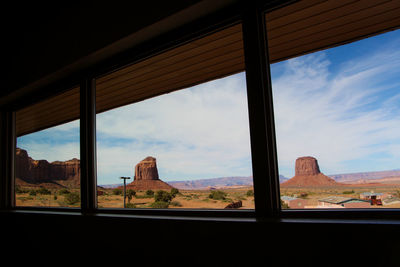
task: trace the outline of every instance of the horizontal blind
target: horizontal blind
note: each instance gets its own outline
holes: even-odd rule
[[[75,87],[75,88],[32,105],[17,111],[16,114],[16,133],[17,137],[34,132],[54,126],[72,121],[80,118],[80,87]]]
[[[96,111],[101,112],[124,105],[143,100],[150,97],[170,92],[236,73],[244,70],[244,58],[241,25],[236,25],[170,50],[161,54],[154,56],[99,78],[96,81]]]
[[[138,62],[96,79],[96,112],[101,112],[148,98],[181,89],[240,72],[245,70],[242,31],[241,25],[238,24]],[[340,0],[308,0],[298,2],[267,13],[266,18],[270,59],[272,63],[361,39],[370,36],[387,31],[399,28],[400,24],[400,0]],[[79,118],[79,88],[78,87],[64,93],[17,111],[16,118],[16,132],[19,136],[74,120]]]
[[[306,1],[300,1],[293,4],[270,12],[266,14],[266,19],[270,60],[272,63],[350,42],[381,33],[399,28],[400,24],[400,1],[396,0],[330,0],[326,1],[318,0],[308,0]]]

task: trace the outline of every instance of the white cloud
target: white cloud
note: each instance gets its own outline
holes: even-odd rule
[[[171,93],[97,115],[98,151],[98,168],[99,180],[112,176],[118,170],[133,175],[134,165],[147,156],[156,156],[160,174],[163,179],[179,179],[202,178],[222,176],[251,175],[250,150],[246,87],[243,73],[226,78],[217,80],[191,88]],[[109,140],[118,140],[124,138],[120,143],[110,144]]]
[[[382,52],[367,58],[358,59],[350,64],[343,64],[334,74],[330,70],[331,62],[325,57],[323,52],[293,59],[285,62],[285,72],[273,81],[273,85],[275,116],[279,164],[282,174],[292,177],[294,170],[294,164],[297,157],[304,156],[315,156],[318,160],[322,171],[326,173],[337,173],[351,171],[365,171],[383,168],[400,168],[399,154],[398,149],[400,133],[399,85],[400,53],[396,50]],[[397,92],[392,90],[397,84]],[[371,161],[376,164],[367,166]],[[364,165],[365,169],[356,169]],[[386,159],[379,158],[386,154]],[[387,155],[397,155],[397,157],[391,157]],[[358,162],[364,160],[365,164]]]

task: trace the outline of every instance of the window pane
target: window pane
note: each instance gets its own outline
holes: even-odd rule
[[[400,31],[396,30],[348,44],[320,51],[272,64],[271,69],[274,102],[281,199],[283,208],[299,209],[308,208],[400,208]]]
[[[15,194],[16,206],[74,207],[80,207],[80,141],[79,120],[73,120],[77,113],[79,117],[79,87],[20,110],[16,114],[16,126],[23,134],[17,136],[17,144],[15,160]],[[64,121],[70,113],[69,122]]]
[[[100,208],[110,207],[123,208],[123,189],[121,177],[131,177],[126,182],[127,193],[126,206],[134,208],[161,208],[222,209],[233,203],[232,208],[254,209],[251,161],[245,77],[243,73],[216,80],[193,87],[167,94],[98,114],[97,119],[98,184],[99,184],[98,204]]]
[[[238,24],[182,45],[98,78],[96,82],[97,138],[97,154],[98,208],[170,208],[215,209],[233,208],[254,209],[248,114],[241,25]],[[126,181],[126,197],[124,206],[123,185]],[[122,180],[123,176],[131,179]]]

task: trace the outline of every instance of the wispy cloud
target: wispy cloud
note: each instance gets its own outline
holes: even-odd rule
[[[251,160],[246,89],[244,72],[230,77],[220,79],[194,87],[153,98],[106,112],[97,115],[97,171],[99,184],[110,183],[115,183],[119,176],[133,176],[134,166],[141,160],[148,156],[156,157],[160,175],[162,179],[167,180],[206,178],[224,176],[251,175]],[[68,160],[74,157],[79,158],[79,121],[75,121],[18,138],[18,146],[27,150],[30,156],[35,159],[45,159],[49,161],[62,160]]]
[[[59,160],[64,161],[74,158],[80,158],[79,131],[79,120],[64,124],[27,135],[17,138],[17,147],[27,150],[30,157],[36,160],[41,160],[43,159],[51,162]]]
[[[273,79],[273,87],[278,153],[280,171],[287,176],[292,176],[294,171],[294,163],[297,157],[310,155],[315,157],[319,160],[321,169],[326,173],[333,173],[374,170],[400,167],[400,153],[399,149],[400,139],[400,88],[399,84],[400,68],[400,53],[397,49],[383,50],[364,57],[355,58],[340,65],[332,66],[336,61],[327,57],[325,53],[321,52],[293,59],[283,63],[279,67],[283,71]]]
[[[231,77],[217,80],[191,88],[164,95],[97,115],[98,153],[98,167],[99,179],[107,179],[118,172],[123,172],[133,175],[134,165],[147,156],[151,155],[157,158],[160,175],[165,179],[191,179],[221,176],[251,175],[250,146],[246,89],[244,74],[242,73]]]

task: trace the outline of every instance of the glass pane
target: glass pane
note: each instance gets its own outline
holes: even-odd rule
[[[126,181],[126,208],[178,208],[201,209],[218,209],[231,208],[254,209],[250,144],[245,73],[234,75],[156,97],[101,113],[97,115],[98,204],[99,208],[124,208],[123,177],[130,177]]]
[[[79,114],[79,88],[73,93],[69,92],[49,99],[21,110],[17,112],[17,129],[25,129],[26,134],[17,137],[15,161],[15,194],[16,206],[53,207],[80,207],[80,139],[79,120],[74,120],[67,123],[58,124],[57,121],[69,114]],[[47,125],[55,125],[43,130],[38,130],[38,126]]]
[[[320,51],[272,64],[271,69],[274,102],[281,199],[282,207],[291,209],[340,208],[400,208],[400,31],[397,30],[348,44]]]

